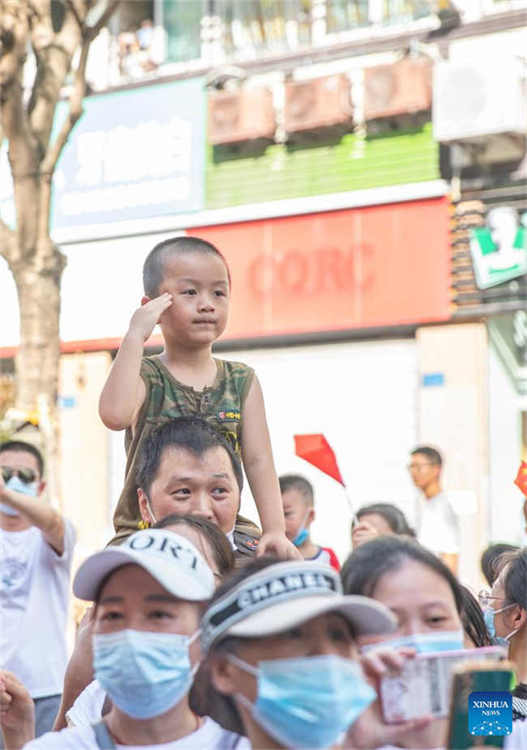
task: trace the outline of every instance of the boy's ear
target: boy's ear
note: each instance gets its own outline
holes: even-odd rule
[[[311,508],[308,515],[307,522],[310,524],[314,521],[316,516],[315,509],[313,508]]]
[[[141,298],[141,306],[143,306],[149,302],[152,299],[145,295]]]

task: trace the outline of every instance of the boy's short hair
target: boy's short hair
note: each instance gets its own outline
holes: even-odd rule
[[[314,506],[314,492],[312,484],[306,478],[301,475],[293,474],[287,474],[279,477],[280,490],[282,495],[286,492],[293,489],[298,491],[302,496],[308,506]]]
[[[193,253],[210,254],[215,255],[221,259],[225,265],[230,286],[231,280],[229,268],[224,256],[212,243],[196,237],[186,236],[180,236],[165,240],[157,244],[149,253],[143,265],[143,283],[145,295],[152,299],[159,295],[159,288],[164,278],[164,266],[167,259],[172,255]]]
[[[139,458],[136,480],[137,485],[148,495],[152,484],[157,474],[165,450],[169,448],[179,448],[199,457],[210,449],[218,447],[224,448],[229,456],[234,474],[241,494],[243,486],[243,474],[240,460],[226,439],[206,421],[198,417],[180,417],[171,420],[154,430],[147,438],[143,444]]]
[[[38,470],[40,478],[42,478],[44,471],[44,462],[42,454],[37,447],[32,444],[21,441],[10,440],[0,444],[0,454],[9,451],[21,453],[24,452],[33,455],[37,462]]]
[[[411,455],[421,454],[427,457],[430,463],[435,465],[442,466],[442,457],[438,450],[430,446],[423,445],[417,447],[411,451]]]

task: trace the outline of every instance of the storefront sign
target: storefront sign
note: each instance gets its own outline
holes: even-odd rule
[[[485,226],[472,229],[471,234],[470,246],[476,282],[479,289],[485,289],[493,287],[519,277],[527,273],[527,212],[519,218],[516,209],[508,206],[499,206],[488,211]]]
[[[59,229],[154,217],[203,208],[205,103],[202,78],[147,86],[89,97],[84,102],[84,112],[60,158],[53,182],[52,228]],[[55,125],[57,129],[67,110],[65,103],[58,112]]]
[[[390,326],[448,319],[450,314],[449,284],[449,223],[448,204],[445,197],[265,220],[192,229],[187,232],[213,242],[227,257],[233,277],[233,288],[230,321],[225,337],[230,339],[348,329],[377,326]]]

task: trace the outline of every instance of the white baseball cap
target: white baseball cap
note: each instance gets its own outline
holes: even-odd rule
[[[107,548],[88,557],[80,567],[74,579],[73,586],[73,593],[81,599],[94,601],[97,596],[101,583],[114,570],[128,564],[136,564],[143,568],[169,592],[179,598],[192,601],[204,601],[211,597],[215,587],[213,573],[193,544],[186,538],[166,529],[149,529],[136,532],[120,545]]]
[[[319,615],[332,612],[342,615],[351,625],[356,635],[365,635],[389,633],[396,629],[396,618],[384,605],[368,597],[343,595],[340,576],[329,566],[313,562],[301,562],[291,561],[271,565],[249,576],[209,606],[202,619],[201,644],[204,653],[215,642],[227,636],[249,637],[262,637],[279,633]]]

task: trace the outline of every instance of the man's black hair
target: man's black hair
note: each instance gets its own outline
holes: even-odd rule
[[[157,244],[149,253],[143,265],[143,283],[145,295],[152,299],[159,295],[159,288],[164,278],[166,260],[173,255],[193,253],[210,254],[215,255],[221,259],[225,265],[230,286],[231,282],[230,272],[225,257],[212,243],[196,237],[186,236],[180,236],[165,240]]]
[[[136,481],[138,487],[142,488],[145,493],[149,495],[151,486],[157,474],[165,450],[169,448],[179,448],[187,451],[197,457],[201,457],[209,449],[220,447],[224,449],[229,456],[234,474],[241,494],[243,486],[243,474],[240,460],[226,439],[205,420],[198,417],[180,417],[171,420],[159,427],[150,434],[143,445],[140,453]]]
[[[314,493],[312,484],[306,478],[301,475],[293,474],[287,474],[279,477],[280,492],[283,496],[285,492],[293,489],[298,491],[305,499],[309,506],[314,506]]]
[[[411,451],[411,455],[421,454],[427,457],[430,463],[435,465],[442,466],[443,461],[441,455],[438,450],[430,446],[424,445],[417,447]]]
[[[38,470],[40,478],[42,478],[44,471],[44,464],[43,457],[39,449],[32,444],[21,441],[10,440],[0,444],[0,454],[7,451],[11,451],[20,453],[24,452],[33,455],[37,462]]]

